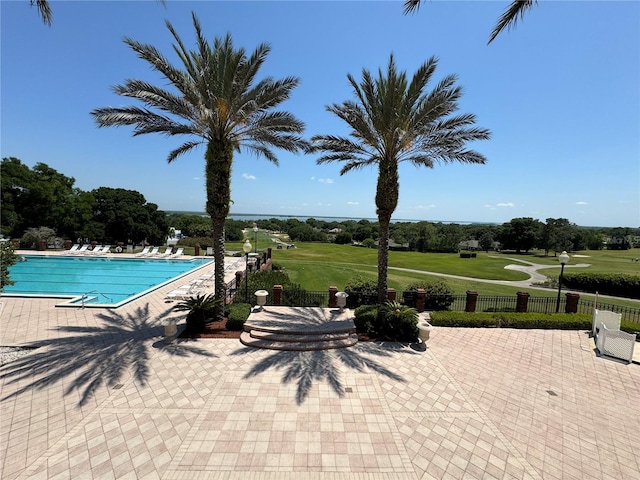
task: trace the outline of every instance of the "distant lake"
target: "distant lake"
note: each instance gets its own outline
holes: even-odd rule
[[[299,215],[254,214],[240,214],[232,213],[227,217],[234,220],[268,220],[273,218],[280,220],[296,219],[303,222],[310,218],[330,222],[338,222],[367,220],[373,223],[378,222],[377,218],[338,217],[319,216]],[[404,219],[392,219],[392,223],[403,222],[415,223],[423,221],[434,223],[468,225],[479,222],[461,221],[444,221],[426,220]],[[165,212],[168,214],[184,214],[199,215],[205,217],[209,216],[204,212],[169,211]]]

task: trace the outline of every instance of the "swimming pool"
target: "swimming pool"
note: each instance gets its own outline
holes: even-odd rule
[[[27,255],[24,261],[20,261],[9,268],[10,277],[16,284],[4,288],[4,294],[11,295],[67,298],[71,299],[58,306],[88,306],[117,307],[158,288],[164,284],[212,262],[212,259],[158,259],[94,257]]]

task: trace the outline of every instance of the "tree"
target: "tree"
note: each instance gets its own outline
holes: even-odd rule
[[[542,224],[539,220],[535,220],[529,217],[524,217],[520,218],[513,218],[510,222],[503,224],[499,234],[498,239],[502,244],[504,249],[515,249],[518,254],[523,250],[526,252],[535,247],[538,241]]]
[[[193,12],[192,17],[196,35],[197,50],[188,50],[169,21],[165,23],[175,41],[173,46],[182,64],[182,69],[174,66],[153,46],[127,38],[123,41],[145,61],[162,74],[177,93],[150,84],[142,80],[130,79],[114,88],[116,94],[139,100],[145,107],[107,107],[93,110],[92,114],[99,127],[135,125],[133,136],[154,133],[169,135],[185,135],[193,137],[168,154],[167,162],[172,162],[196,147],[205,144],[206,210],[212,221],[215,267],[215,295],[222,299],[224,293],[224,227],[231,199],[231,170],[234,153],[242,148],[263,157],[277,165],[278,161],[271,148],[277,148],[292,152],[304,150],[308,144],[298,135],[304,131],[304,124],[289,112],[272,110],[287,99],[300,81],[295,76],[278,80],[268,77],[256,82],[256,76],[270,51],[269,44],[260,44],[249,57],[243,48],[235,49],[230,34],[223,38],[216,38],[212,45],[204,38],[199,21]],[[219,306],[215,317],[222,320],[223,312]]]
[[[119,241],[139,243],[145,240],[149,243],[158,245],[164,243],[169,229],[165,213],[158,210],[157,205],[147,202],[144,196],[139,192],[120,188],[101,187],[91,192],[95,200],[93,216],[93,222],[103,225],[102,236],[94,237],[108,243],[114,243]]]
[[[487,231],[480,236],[479,240],[479,244],[480,248],[486,252],[493,248],[494,243],[494,239],[492,235]]]
[[[563,218],[554,219],[549,217],[541,229],[540,241],[538,247],[543,248],[547,257],[551,249],[555,252],[572,251],[574,246],[572,240],[575,236],[576,232],[576,225],[571,223],[567,219]]]
[[[431,168],[439,162],[485,163],[485,156],[464,147],[470,141],[490,139],[490,130],[474,127],[476,119],[473,114],[450,115],[458,109],[458,101],[462,94],[461,87],[455,85],[457,79],[455,75],[446,76],[428,93],[426,89],[437,66],[437,60],[434,56],[418,68],[410,82],[405,72],[398,72],[392,54],[385,74],[380,68],[376,79],[364,68],[360,85],[350,73],[348,78],[357,100],[326,106],[327,110],[343,120],[351,129],[350,138],[332,135],[315,135],[312,139],[314,150],[324,152],[316,163],[344,162],[340,175],[375,164],[378,169],[377,187],[375,199],[379,227],[377,300],[381,306],[386,300],[390,219],[399,201],[399,163],[404,162]]]
[[[510,29],[515,26],[518,20],[523,18],[527,10],[531,9],[537,2],[537,0],[513,0],[507,9],[503,13],[494,27],[489,39],[488,44],[489,44],[505,29]],[[405,0],[404,5],[404,14],[417,12],[423,0]]]

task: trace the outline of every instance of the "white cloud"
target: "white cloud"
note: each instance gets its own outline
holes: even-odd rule
[[[348,201],[347,204],[350,205],[359,205],[359,202]]]
[[[435,203],[430,205],[419,205],[414,208],[421,209],[431,209],[436,207]]]
[[[499,203],[495,206],[500,207],[513,207],[515,206],[513,202],[509,202],[507,203]]]
[[[254,175],[246,173],[243,173],[242,176],[244,179],[251,180],[256,180],[256,177]]]
[[[330,178],[322,178],[318,179],[318,182],[326,184],[333,184],[334,182],[334,180]]]
[[[588,205],[588,202],[582,201],[578,201],[577,203],[576,201],[576,205]]]
[[[193,180],[200,180],[200,177],[193,177]]]

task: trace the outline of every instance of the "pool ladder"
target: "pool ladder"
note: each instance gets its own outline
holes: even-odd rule
[[[81,308],[85,308],[85,300],[89,299],[90,298],[97,298],[95,297],[90,297],[90,294],[96,294],[101,296],[108,300],[111,304],[112,303],[112,299],[104,294],[96,290],[92,290],[83,294],[80,299],[81,301]]]

